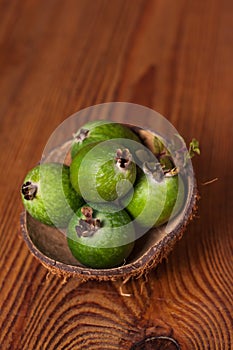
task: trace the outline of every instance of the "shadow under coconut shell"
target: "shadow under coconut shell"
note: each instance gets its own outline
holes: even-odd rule
[[[182,236],[197,207],[196,203],[198,198],[196,185],[194,177],[187,177],[186,188],[186,197],[183,207],[175,217],[166,224],[157,228],[153,228],[136,241],[134,248],[127,260],[125,264],[118,267],[106,269],[93,269],[84,266],[73,257],[68,247],[65,234],[61,232],[57,229],[43,224],[34,219],[25,210],[21,215],[21,225],[23,238],[32,254],[48,269],[54,273],[68,277],[77,277],[83,280],[115,280],[119,278],[127,279],[133,276],[139,276],[153,268],[164,258],[169,254],[175,244]],[[61,154],[66,155],[65,162],[68,166],[70,163],[70,155],[68,151],[71,143],[69,141],[58,149],[53,150],[50,157],[46,160],[53,161],[59,161]],[[147,131],[143,131],[143,139],[147,133],[150,138],[152,133]]]

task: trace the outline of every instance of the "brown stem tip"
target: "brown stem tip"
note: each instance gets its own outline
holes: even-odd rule
[[[145,174],[150,176],[157,182],[161,182],[164,178],[164,174],[160,163],[158,162],[144,162],[143,165],[143,170]]]
[[[116,153],[116,164],[117,164],[119,168],[126,169],[127,169],[130,164],[132,160],[132,156],[129,150],[127,149],[122,149],[124,150],[118,149]]]
[[[37,188],[38,190],[37,185],[36,185],[31,182],[28,181],[22,185],[21,191],[24,197],[24,199],[29,200],[33,200],[36,196],[37,190]]]
[[[75,137],[75,141],[78,143],[80,143],[86,139],[88,137],[89,131],[88,129],[80,129],[79,133],[78,134],[73,137]]]
[[[81,219],[79,220],[79,224],[75,227],[78,237],[90,237],[94,235],[96,231],[100,228],[101,224],[99,219],[97,218],[93,218],[93,211],[91,207],[86,206],[81,209],[82,214],[85,216],[85,219]]]

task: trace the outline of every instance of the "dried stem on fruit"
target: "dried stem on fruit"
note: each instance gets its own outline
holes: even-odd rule
[[[81,219],[79,220],[79,224],[75,227],[78,237],[89,237],[93,236],[100,227],[101,225],[100,220],[97,218],[93,218],[93,211],[91,207],[86,206],[81,209],[82,214],[85,216],[85,219]]]
[[[80,129],[79,133],[74,135],[75,142],[79,143],[85,140],[87,137],[89,133],[89,130],[87,129]]]
[[[21,190],[24,197],[24,199],[28,200],[32,200],[36,197],[37,189],[38,189],[37,185],[36,185],[29,181],[27,181],[27,182],[23,184]]]
[[[128,168],[132,160],[132,156],[129,150],[127,149],[122,149],[124,150],[118,149],[116,153],[116,162],[119,168],[126,169]]]

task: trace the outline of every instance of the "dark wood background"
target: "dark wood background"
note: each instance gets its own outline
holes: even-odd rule
[[[213,349],[230,350],[233,346],[232,321],[233,277],[232,260],[233,192],[232,188],[233,120],[233,2],[229,0],[151,0],[11,0],[0,0],[0,130],[1,173],[0,190],[1,222],[0,253],[0,348],[4,350],[100,349]],[[200,140],[202,154],[194,162],[201,198],[198,217],[190,226],[167,260],[149,275],[148,280],[133,280],[123,286],[123,291],[131,296],[120,296],[121,283],[83,283],[72,278],[66,282],[51,274],[32,257],[20,235],[19,217],[22,207],[19,192],[25,173],[36,164],[51,133],[68,116],[87,106],[109,101],[128,101],[151,107],[168,118],[188,142],[194,136]],[[219,180],[205,186],[201,184],[215,178]]]

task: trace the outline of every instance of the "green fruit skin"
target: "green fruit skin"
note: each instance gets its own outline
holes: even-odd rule
[[[133,140],[137,142],[142,143],[141,142],[137,135],[132,131],[128,127],[118,123],[114,123],[110,121],[101,120],[89,122],[84,125],[77,131],[76,135],[78,135],[81,129],[85,129],[89,130],[88,136],[83,141],[77,142],[74,138],[71,148],[71,157],[74,158],[78,151],[83,147],[91,143],[96,142],[103,141],[116,138],[127,139]],[[126,146],[127,148],[127,143]]]
[[[136,220],[136,223],[143,227],[148,227],[148,228],[160,226],[169,220],[177,199],[178,193],[178,176],[169,177],[165,177],[161,182],[157,182],[153,180],[150,176],[146,176],[142,171],[136,182],[134,189],[134,193],[132,198],[130,202],[126,208],[127,212]]]
[[[45,224],[62,228],[66,227],[75,211],[83,204],[83,200],[74,190],[70,182],[70,174],[69,167],[58,163],[45,163],[35,167],[31,170],[30,170],[25,178],[24,183],[28,181],[38,186],[36,197],[31,200],[26,200],[21,191],[22,200],[25,208],[31,216]]]
[[[111,141],[106,144],[102,143],[93,143],[88,145],[80,150],[72,161],[70,168],[70,177],[72,185],[79,195],[83,197],[87,202],[96,203],[102,203],[105,201],[113,201],[126,195],[132,187],[130,184],[134,184],[136,177],[136,164],[132,161],[127,169],[123,171],[116,166],[115,161],[116,150],[122,146]],[[99,148],[94,149],[95,145]],[[84,186],[85,188],[85,192],[83,192]],[[84,164],[82,161],[85,159]],[[111,159],[107,161],[106,159]]]
[[[121,265],[131,252],[134,246],[135,234],[131,219],[127,213],[123,210],[115,213],[102,212],[94,210],[94,217],[100,219],[103,226],[90,237],[80,237],[78,236],[75,228],[81,218],[85,219],[80,208],[72,218],[68,226],[67,241],[72,254],[77,260],[86,266],[93,268],[112,268]],[[127,228],[123,226],[127,224]]]

